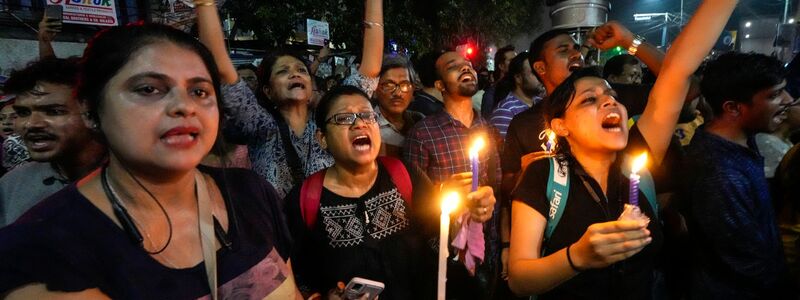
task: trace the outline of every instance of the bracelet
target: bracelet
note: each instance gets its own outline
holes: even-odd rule
[[[383,23],[380,23],[368,21],[364,20],[363,23],[367,28],[378,27],[382,28],[384,27]]]
[[[638,35],[636,35],[632,41],[630,46],[629,46],[627,50],[628,54],[632,55],[636,55],[638,48],[645,40],[646,39]]]
[[[195,6],[196,7],[205,6],[209,6],[216,5],[215,1],[213,0],[194,0],[193,3]]]
[[[576,272],[580,272],[583,270],[578,269],[574,264],[571,258],[570,251],[570,247],[573,245],[569,245],[566,249],[566,254],[570,267]]]

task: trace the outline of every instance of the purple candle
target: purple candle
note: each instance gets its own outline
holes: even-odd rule
[[[630,179],[630,189],[629,204],[636,206],[638,206],[638,200],[639,188],[640,176],[637,174],[631,174]]]
[[[647,161],[647,153],[645,152],[635,158],[632,165],[630,179],[629,200],[629,204],[633,205],[638,206],[639,185],[640,181],[640,177],[637,172],[643,168]]]
[[[469,156],[471,161],[472,183],[472,190],[473,192],[477,190],[479,182],[480,166],[479,157],[478,152],[485,146],[485,142],[483,138],[479,137],[473,142],[472,146],[469,150]]]

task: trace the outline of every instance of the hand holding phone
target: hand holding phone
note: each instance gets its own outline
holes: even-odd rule
[[[50,41],[54,38],[56,34],[60,32],[62,27],[63,11],[63,7],[60,5],[47,5],[42,19],[39,24],[39,37],[47,41]]]
[[[345,288],[344,293],[344,299],[363,299],[359,297],[367,295],[365,299],[370,300],[375,300],[385,287],[383,283],[358,277],[354,277],[350,281]]]

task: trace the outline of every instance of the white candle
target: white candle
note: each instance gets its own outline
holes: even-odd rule
[[[457,207],[459,200],[459,193],[453,192],[446,195],[441,204],[440,231],[438,266],[438,275],[437,298],[439,300],[444,300],[445,298],[447,266],[447,259],[449,255],[448,245],[449,241],[450,213]]]

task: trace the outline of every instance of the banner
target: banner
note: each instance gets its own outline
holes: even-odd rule
[[[310,19],[307,19],[307,28],[306,26],[307,34],[307,44],[311,45],[324,46],[326,41],[330,39],[329,32],[329,23]]]
[[[59,5],[63,6],[63,23],[67,23],[102,26],[114,26],[118,25],[118,20],[116,12],[115,0],[47,0],[47,4],[52,5]]]

